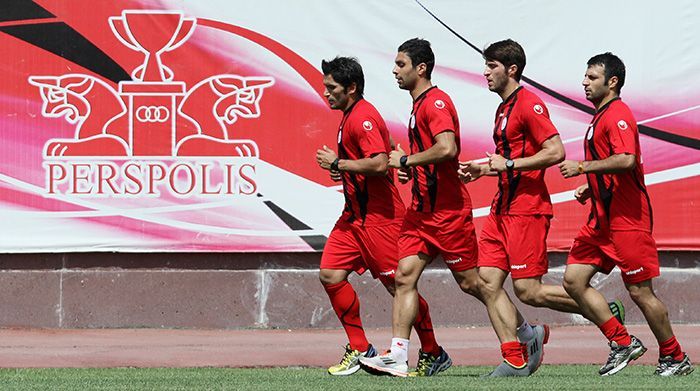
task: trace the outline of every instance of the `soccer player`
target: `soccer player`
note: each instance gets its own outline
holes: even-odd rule
[[[435,61],[433,52],[428,41],[416,38],[404,42],[398,49],[393,72],[400,88],[408,90],[413,100],[413,107],[408,126],[410,149],[408,154],[399,146],[389,154],[389,166],[399,168],[399,179],[403,184],[412,179],[412,202],[406,213],[399,240],[399,263],[396,275],[396,293],[393,306],[393,336],[390,351],[374,358],[360,358],[361,365],[370,373],[403,376],[408,374],[407,358],[411,325],[418,308],[418,298],[417,283],[424,269],[436,256],[441,255],[462,290],[481,300],[478,288],[478,275],[476,270],[477,244],[474,226],[472,220],[471,200],[466,187],[461,184],[457,172],[460,147],[459,122],[456,110],[449,96],[437,87],[432,85],[431,76]],[[452,363],[445,350],[441,350],[440,355],[432,358],[435,371],[446,370]]]
[[[657,249],[652,234],[652,212],[650,200],[644,182],[644,176],[637,124],[632,112],[619,96],[625,81],[626,70],[622,60],[608,52],[589,59],[582,84],[587,98],[595,106],[596,112],[586,132],[584,143],[585,160],[579,161],[567,160],[558,165],[565,179],[584,174],[588,182],[575,190],[574,196],[582,205],[591,198],[591,210],[588,222],[583,226],[575,239],[568,257],[563,286],[578,303],[585,316],[596,324],[609,341],[611,350],[607,362],[598,370],[601,376],[613,375],[641,356],[647,350],[639,339],[628,334],[628,330],[613,317],[600,293],[590,285],[590,280],[597,272],[608,273],[616,266],[620,268],[623,281],[632,299],[641,310],[659,344],[660,356],[655,374],[663,376],[686,375],[694,371],[690,361],[673,334],[666,306],[655,296],[651,279],[660,275]]]
[[[359,298],[347,278],[352,271],[362,274],[367,269],[383,284],[390,293],[394,294],[394,276],[398,261],[397,244],[400,226],[405,212],[405,207],[394,184],[393,171],[387,169],[388,154],[391,149],[389,133],[384,121],[374,106],[363,98],[364,78],[361,66],[354,58],[338,57],[330,61],[322,61],[324,93],[331,109],[344,111],[338,130],[338,153],[325,146],[317,151],[316,160],[320,167],[329,171],[334,180],[342,181],[345,200],[344,210],[333,229],[324,248],[320,266],[320,279],[335,311],[349,339],[345,353],[339,364],[328,368],[330,375],[350,375],[359,370],[358,357],[373,357],[377,353],[367,339],[361,322]],[[415,327],[424,351],[439,355],[440,347],[435,340],[427,302],[420,296]]]
[[[494,329],[500,341],[504,361],[492,372],[491,376],[527,376],[535,372],[541,363],[543,346],[548,340],[549,330],[546,325],[534,326],[535,339],[530,334],[534,330],[526,324],[519,326],[516,316],[516,309],[503,287],[505,279],[511,274],[515,294],[524,303],[538,307],[546,307],[567,312],[580,312],[576,303],[561,286],[542,284],[541,279],[548,269],[546,240],[553,212],[549,194],[544,179],[545,169],[562,161],[566,154],[557,130],[550,120],[548,110],[539,97],[519,84],[526,61],[524,50],[517,42],[508,39],[491,44],[484,50],[485,68],[484,72],[489,90],[498,94],[503,99],[496,112],[493,136],[497,152],[488,155],[488,164],[479,164],[471,161],[460,164],[460,177],[466,184],[486,175],[498,177],[498,190],[492,202],[490,213],[484,225],[479,241],[479,274],[482,284],[480,288]],[[527,353],[523,353],[519,340],[527,343]]]

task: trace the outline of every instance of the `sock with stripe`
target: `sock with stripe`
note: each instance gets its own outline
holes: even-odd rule
[[[346,280],[336,284],[322,284],[329,297],[331,304],[341,323],[348,337],[350,346],[353,349],[363,352],[368,349],[369,343],[366,337],[362,324],[360,316],[360,306],[359,299],[351,284]]]

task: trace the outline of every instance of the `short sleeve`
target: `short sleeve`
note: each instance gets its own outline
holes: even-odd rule
[[[540,146],[548,139],[558,134],[558,131],[550,119],[547,107],[541,102],[534,101],[532,102],[527,102],[524,113],[524,120],[531,135],[535,142]]]
[[[370,116],[364,116],[359,118],[353,127],[353,131],[354,135],[358,141],[358,145],[364,157],[370,157],[379,153],[387,153],[380,127],[377,121]]]
[[[439,134],[446,131],[455,132],[455,125],[453,121],[453,116],[450,110],[448,102],[438,98],[432,101],[426,102],[425,111],[426,109],[427,126],[431,135],[433,138]]]
[[[638,129],[636,123],[623,115],[618,115],[616,116],[611,116],[610,120],[607,124],[608,130],[608,135],[613,154],[637,154],[636,149],[638,134]]]

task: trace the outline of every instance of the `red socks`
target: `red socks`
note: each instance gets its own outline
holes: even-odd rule
[[[339,283],[328,285],[322,284],[327,293],[331,303],[348,337],[350,346],[353,350],[358,350],[363,352],[367,350],[369,343],[365,335],[360,316],[360,306],[359,299],[351,284],[347,281],[343,281]]]
[[[516,368],[522,368],[526,363],[525,358],[523,353],[524,351],[522,347],[520,342],[516,341],[510,342],[505,342],[501,344],[501,352],[504,359],[512,366]]]
[[[684,355],[680,345],[677,340],[675,336],[673,336],[666,341],[659,343],[660,357],[671,356],[677,361],[681,361],[684,357]]]
[[[426,353],[428,353],[435,357],[437,357],[440,353],[440,348],[435,338],[432,322],[430,317],[428,304],[423,297],[419,295],[419,304],[418,313],[415,320],[414,327],[421,343],[421,350]]]
[[[598,327],[608,340],[616,342],[619,346],[628,346],[631,342],[631,338],[626,329],[613,315],[613,317]]]

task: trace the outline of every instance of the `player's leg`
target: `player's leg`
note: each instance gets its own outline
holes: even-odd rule
[[[566,291],[563,286],[544,284],[541,281],[542,276],[536,277],[514,279],[513,284],[514,292],[520,301],[531,306],[538,307],[545,307],[563,312],[580,314],[581,312],[577,303]]]
[[[408,352],[410,333],[419,310],[419,295],[417,289],[417,284],[420,276],[431,259],[424,252],[417,255],[407,256],[400,260],[396,271],[395,282],[395,291],[392,314],[392,330],[393,336],[390,351],[372,358],[360,358],[361,367],[372,374],[386,374],[403,377],[408,376]]]
[[[354,270],[360,272],[365,271],[362,267],[359,250],[356,242],[348,227],[340,224],[333,229],[324,249],[320,267],[319,278],[328,296],[332,306],[347,335],[349,342],[339,364],[333,366],[328,369],[329,373],[335,375],[350,375],[359,369],[358,357],[362,355],[372,356],[376,354],[373,348],[367,340],[360,316],[360,303],[358,295],[348,280],[349,274]]]
[[[521,344],[518,340],[516,330],[523,322],[522,317],[518,318],[518,312],[507,293],[503,288],[503,284],[508,275],[510,269],[505,245],[506,240],[502,217],[491,213],[484,224],[478,244],[479,250],[478,266],[479,292],[486,307],[492,326],[498,337],[501,345],[501,352],[504,359],[503,363],[492,372],[491,376],[528,376],[529,372]],[[528,327],[523,329],[532,330]]]
[[[491,376],[528,376],[530,372],[527,367],[526,359],[523,354],[522,347],[516,335],[516,330],[519,326],[516,308],[503,288],[503,284],[508,273],[500,268],[483,266],[479,268],[479,275],[481,279],[480,289],[492,326],[498,337],[501,344],[501,352],[506,366],[502,365],[493,372]]]
[[[459,287],[463,292],[468,294],[474,297],[483,303],[484,303],[484,300],[480,290],[480,283],[481,283],[477,268],[475,267],[469,269],[461,271],[456,272],[452,271],[453,276]]]
[[[659,344],[659,364],[655,374],[666,376],[683,375],[692,372],[693,368],[687,356],[682,350],[680,345],[674,335],[668,316],[667,306],[655,295],[652,280],[660,275],[659,261],[655,242],[650,232],[638,231],[613,231],[610,235],[611,241],[617,257],[616,261],[620,269],[626,287],[632,299],[642,312]]]
[[[513,281],[514,294],[524,303],[536,307],[548,307],[559,311],[579,313],[577,304],[567,293],[562,286],[548,285],[543,285],[540,278],[548,272],[547,241],[551,217],[544,215],[507,215],[501,217],[502,224],[501,228],[504,239],[504,245],[508,260]]]
[[[652,280],[647,280],[638,283],[626,284],[627,289],[632,299],[642,312],[647,322],[658,342],[659,346],[659,363],[654,374],[665,376],[686,375],[692,372],[693,368],[687,355],[683,351],[673,332],[669,318],[667,308],[663,302],[655,295],[652,284]]]
[[[359,298],[352,286],[347,280],[350,270],[330,269],[321,269],[319,275],[322,284],[329,297],[332,306],[345,331],[349,341],[344,354],[339,363],[328,368],[329,374],[342,376],[352,374],[359,370],[359,356],[366,356],[371,357],[376,355],[376,351],[368,341],[361,323]]]
[[[392,316],[392,328],[393,336],[397,338],[409,339],[411,329],[418,313],[419,303],[419,296],[417,288],[418,281],[423,271],[430,260],[429,256],[423,253],[417,255],[409,256],[400,260],[398,266],[395,279],[396,292],[394,298]]]
[[[368,227],[358,232],[360,239],[363,258],[375,278],[379,279],[391,295],[395,297],[395,275],[398,264],[398,241],[400,234],[400,224],[389,224],[377,227]],[[443,353],[442,349],[437,343],[434,332],[428,304],[422,296],[418,295],[418,312],[413,326],[420,341],[421,346],[417,371],[412,373],[415,376],[431,376],[447,368],[438,362]]]
[[[414,372],[410,372],[409,376],[419,377],[426,376],[432,376],[440,372],[445,370],[451,366],[451,361],[437,341],[435,335],[427,301],[419,294],[418,312],[413,327],[419,339],[421,345],[418,363]],[[395,294],[395,281],[393,275],[386,275],[379,278],[388,291],[393,297]]]
[[[607,362],[600,368],[599,373],[603,376],[613,375],[626,367],[629,362],[640,357],[647,350],[635,336],[630,336],[626,329],[611,312],[606,300],[599,292],[590,285],[590,279],[601,269],[594,264],[572,263],[572,255],[575,262],[582,262],[583,254],[592,252],[583,248],[589,246],[576,241],[570,254],[564,277],[564,288],[578,304],[582,314],[588,319],[598,326],[601,331],[609,341],[611,349]],[[591,244],[589,250],[594,249]]]

